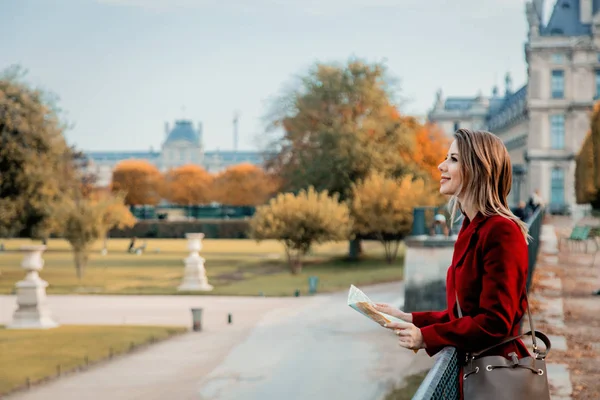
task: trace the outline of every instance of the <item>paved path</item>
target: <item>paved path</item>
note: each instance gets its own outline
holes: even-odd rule
[[[251,399],[280,398],[285,391],[285,399],[316,399],[347,398],[378,399],[390,383],[430,365],[431,360],[421,352],[418,356],[397,347],[395,336],[346,306],[346,293],[296,298],[256,298],[200,296],[49,296],[49,302],[54,316],[61,324],[141,324],[190,325],[190,307],[204,307],[204,330],[183,335],[132,354],[10,397],[15,400],[126,399]],[[372,286],[364,289],[375,300],[400,302],[401,283]],[[14,296],[0,296],[0,324],[10,320],[15,304]],[[233,325],[227,325],[227,312],[233,312]]]
[[[401,376],[429,365],[430,360],[423,352],[418,356],[398,346],[396,336],[346,306],[346,293],[341,293],[292,311],[285,310],[267,315],[245,341],[230,352],[226,359],[201,382],[200,398],[204,400],[222,400],[245,399],[254,400],[277,399],[379,399],[388,391],[390,382],[395,382]],[[389,287],[370,288],[367,293],[371,298],[396,304],[400,303],[396,286]]]

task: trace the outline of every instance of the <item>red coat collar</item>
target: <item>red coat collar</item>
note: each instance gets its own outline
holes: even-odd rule
[[[455,244],[452,262],[452,266],[455,267],[460,264],[471,244],[476,241],[476,237],[474,235],[478,228],[487,218],[480,212],[478,212],[471,222],[465,213],[462,226]]]

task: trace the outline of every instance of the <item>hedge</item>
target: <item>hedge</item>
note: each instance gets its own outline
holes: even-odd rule
[[[216,219],[202,219],[204,220],[184,221],[143,220],[137,222],[133,227],[120,230],[115,229],[110,231],[109,236],[112,238],[129,238],[133,237],[142,238],[184,238],[186,233],[199,232],[204,233],[206,238],[235,239],[244,239],[249,237],[249,220],[245,219],[234,219],[230,220]]]

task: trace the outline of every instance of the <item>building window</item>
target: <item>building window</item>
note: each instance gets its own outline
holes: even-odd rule
[[[552,98],[559,99],[564,97],[564,70],[553,70],[551,77],[551,84]]]
[[[550,115],[550,130],[551,148],[560,150],[565,148],[565,117],[561,114],[556,115]]]
[[[550,201],[551,205],[556,206],[560,206],[564,205],[564,170],[560,168],[556,167],[552,169],[551,176],[551,197]]]
[[[565,60],[564,55],[559,53],[553,53],[551,57],[551,62],[555,64],[563,64]]]
[[[460,123],[459,121],[455,121],[454,124],[454,132],[458,131],[460,128]]]

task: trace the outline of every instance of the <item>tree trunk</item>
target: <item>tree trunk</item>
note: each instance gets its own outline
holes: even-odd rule
[[[301,273],[302,271],[302,262],[300,256],[299,256],[292,260],[291,269],[291,271],[293,275],[297,275]]]
[[[593,210],[597,212],[600,211],[600,195],[597,195],[595,199],[590,202],[591,205]]]
[[[349,241],[349,251],[348,258],[352,261],[357,261],[359,257],[363,254],[362,244],[362,240],[358,238]]]
[[[302,270],[302,263],[301,258],[302,254],[300,250],[295,250],[286,245],[285,248],[288,264],[290,268],[292,274],[295,275],[299,274]]]
[[[85,266],[87,261],[87,256],[85,252],[83,251],[74,251],[74,258],[76,270],[77,277],[80,282],[83,278]]]
[[[397,255],[401,241],[399,240],[381,240],[383,245],[384,245],[386,261],[388,264],[392,264],[397,258]]]

